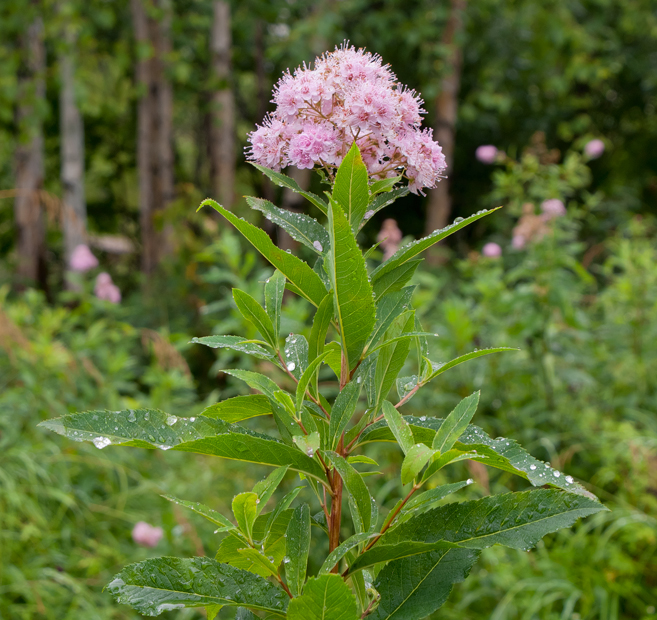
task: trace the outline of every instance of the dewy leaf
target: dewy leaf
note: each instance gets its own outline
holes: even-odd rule
[[[286,338],[284,351],[285,363],[288,371],[299,381],[303,373],[308,366],[308,343],[305,337],[301,335],[292,333]]]
[[[497,348],[480,349],[458,357],[446,363],[438,363],[432,362],[432,367],[428,377],[422,381],[427,382],[454,367],[460,364],[479,357],[499,352],[518,351],[516,348],[504,347],[495,347]]]
[[[269,398],[274,399],[277,392],[281,392],[281,390],[277,384],[265,375],[256,372],[240,369],[222,369],[221,372],[235,377],[243,381],[251,388],[259,391]]]
[[[414,291],[414,287],[408,287],[400,291],[388,294],[381,298],[376,305],[376,321],[368,342],[367,348],[369,349],[375,346],[391,325],[395,319],[408,309]]]
[[[390,192],[394,187],[394,185],[402,180],[402,176],[398,176],[390,178],[383,179],[373,182],[370,186],[370,192],[371,196],[384,192]]]
[[[287,616],[288,620],[359,620],[356,599],[348,586],[339,575],[323,575],[316,578],[309,579],[304,589],[303,595],[290,601]]]
[[[376,301],[386,295],[401,290],[412,278],[423,259],[413,259],[390,271],[373,283],[373,287]]]
[[[263,213],[267,219],[281,227],[294,239],[317,253],[322,254],[329,249],[329,238],[325,228],[316,220],[309,216],[285,209],[278,208],[270,202],[261,198],[246,197],[247,203],[253,208]]]
[[[162,497],[176,504],[190,509],[194,512],[204,517],[216,525],[220,526],[220,530],[224,531],[234,529],[234,526],[231,521],[218,512],[201,503],[182,500],[169,495],[162,495]]]
[[[225,335],[224,336],[216,335],[198,338],[193,338],[191,342],[204,345],[213,348],[226,348],[251,355],[260,359],[267,360],[271,360],[273,354],[261,346],[242,337]]]
[[[302,504],[295,509],[287,530],[287,541],[285,565],[285,575],[287,584],[293,596],[298,597],[302,592],[305,580],[311,537],[310,511],[308,504]]]
[[[493,439],[480,428],[470,424],[453,447],[464,452],[475,452],[480,456],[471,456],[471,460],[479,461],[489,466],[518,475],[526,479],[534,486],[542,486],[546,484],[595,499],[593,495],[576,482],[571,476],[566,476],[546,463],[534,458],[514,440],[506,438]],[[436,433],[444,421],[438,418],[403,416],[411,428],[416,443],[422,443],[431,446]],[[359,439],[358,445],[374,441],[396,441],[385,420],[381,420],[364,430]]]
[[[463,399],[448,416],[438,430],[433,441],[433,449],[442,453],[450,450],[458,439],[467,428],[475,413],[479,402],[480,392],[476,392],[471,395]]]
[[[296,397],[296,411],[299,412],[302,410],[303,402],[305,397],[306,391],[312,383],[312,381],[318,371],[320,365],[324,360],[328,354],[328,352],[323,352],[320,356],[315,358],[304,371],[297,386]]]
[[[392,432],[404,453],[408,454],[415,444],[412,431],[404,418],[389,401],[384,401],[382,408],[384,416],[389,428]]]
[[[223,607],[223,605],[206,605],[205,608],[208,620],[215,620],[216,617],[219,612]]]
[[[607,509],[596,500],[554,489],[538,489],[522,492],[485,497],[479,500],[448,504],[412,518],[387,532],[379,541],[383,544],[392,545],[410,541],[430,543],[441,541],[451,542],[474,549],[482,549],[498,544],[524,550],[530,549],[547,534],[571,525],[580,518],[591,515]]]
[[[270,575],[276,577],[278,574],[278,570],[271,560],[266,557],[258,550],[253,548],[248,547],[236,550],[238,554],[250,561],[255,565],[259,566],[264,572],[263,576],[266,575]]]
[[[107,588],[118,602],[129,605],[141,614],[153,616],[169,610],[210,605],[239,606],[261,611],[281,618],[285,617],[288,598],[282,590],[259,576],[205,557],[187,559],[164,557],[148,560],[128,566],[118,573]]]
[[[422,444],[414,444],[408,451],[402,464],[401,473],[401,479],[402,485],[412,482],[433,455],[435,451]]]
[[[389,562],[378,575],[374,586],[381,596],[377,609],[369,616],[367,620],[417,620],[425,618],[441,607],[448,597],[453,585],[464,580],[468,575],[480,552],[470,549],[441,549]]]
[[[440,501],[449,495],[472,483],[472,479],[460,482],[442,485],[416,495],[402,508],[397,517],[397,522],[404,521],[411,517],[422,513],[434,507]]]
[[[254,523],[257,517],[258,497],[256,493],[250,492],[245,492],[237,495],[233,498],[232,505],[232,510],[239,528],[249,541],[253,540],[252,532]]]
[[[271,264],[283,273],[298,293],[317,307],[326,294],[326,288],[319,277],[310,266],[295,256],[284,251],[273,244],[266,232],[236,216],[211,199],[205,199],[200,206],[210,205],[221,214],[238,229]]]
[[[309,340],[309,351],[308,356],[309,362],[313,360],[323,352],[325,344],[328,329],[333,316],[333,296],[329,293],[320,304],[317,310],[314,318]]]
[[[278,345],[275,335],[274,327],[270,318],[266,312],[254,298],[247,293],[236,288],[233,288],[232,293],[236,305],[243,317],[254,325],[265,339],[274,349],[278,349]]]
[[[335,452],[325,451],[324,454],[335,468],[343,481],[350,500],[350,508],[352,513],[352,517],[357,533],[368,532],[373,524],[372,513],[372,507],[373,501],[360,473],[342,457]]]
[[[274,329],[274,334],[276,342],[278,342],[280,331],[281,312],[286,280],[285,276],[278,270],[275,270],[274,274],[265,282],[265,310],[271,321]]]
[[[357,557],[349,567],[349,573],[352,574],[356,572],[381,563],[413,556],[436,550],[443,550],[451,548],[458,548],[457,544],[441,541],[430,543],[407,541],[402,543],[392,544],[385,544],[379,543],[361,555]]]
[[[287,472],[288,468],[287,465],[274,470],[264,479],[255,484],[252,491],[257,494],[258,498],[257,507],[257,511],[258,515],[262,512],[265,506],[276,490]]]
[[[412,242],[401,248],[389,259],[383,263],[372,272],[372,283],[376,282],[382,277],[397,267],[412,259],[419,254],[448,236],[483,217],[492,213],[498,209],[492,209],[487,211],[481,211],[465,219],[458,218],[450,225],[442,229],[435,231],[426,237]]]
[[[272,407],[269,398],[263,395],[252,395],[238,396],[222,401],[209,406],[203,410],[202,415],[211,418],[215,418],[229,423],[233,423],[259,416],[272,414]]]
[[[389,192],[377,195],[370,202],[359,226],[361,228],[379,211],[391,204],[397,199],[404,196],[409,193],[408,185],[393,190]]]
[[[320,447],[321,443],[321,437],[319,432],[315,431],[305,435],[296,435],[293,437],[293,441],[302,452],[312,458]]]
[[[335,566],[349,551],[363,542],[364,542],[369,540],[378,535],[375,533],[365,532],[360,534],[356,534],[352,536],[339,545],[336,549],[327,556],[318,574],[320,575],[330,573]]]
[[[363,257],[345,216],[341,209],[331,204],[329,208],[328,226],[331,243],[331,248],[325,264],[334,293],[334,309],[342,341],[342,346],[349,370],[356,366],[375,322],[375,310],[372,290]]]
[[[353,417],[360,394],[362,381],[360,383],[356,377],[353,380],[346,384],[336,398],[331,411],[331,415],[329,423],[329,431],[328,444],[332,449],[336,449],[340,438],[348,423]]]
[[[281,173],[251,162],[248,162],[268,177],[273,182],[280,187],[288,188],[301,195],[318,208],[326,215],[328,207],[325,202],[318,196],[311,192],[306,191],[301,188],[295,180]]]
[[[352,229],[356,231],[367,209],[369,198],[368,172],[355,141],[346,155],[337,171],[332,196],[333,200],[341,206]]]

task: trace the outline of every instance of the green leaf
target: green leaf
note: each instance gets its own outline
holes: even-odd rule
[[[325,253],[329,247],[329,238],[325,228],[316,220],[309,216],[285,209],[278,208],[270,202],[261,198],[246,197],[247,203],[253,208],[263,213],[267,219],[281,227],[294,239],[319,254]]]
[[[205,607],[205,608],[208,620],[215,620],[216,617],[219,612],[223,607],[223,605],[209,605]]]
[[[222,369],[221,372],[235,377],[243,381],[251,388],[261,392],[270,399],[276,399],[276,393],[281,392],[282,391],[277,384],[265,375],[256,372],[240,369]]]
[[[287,530],[287,540],[285,574],[287,584],[293,596],[298,597],[303,589],[306,573],[311,536],[310,510],[308,504],[302,504],[295,509]]]
[[[241,337],[235,336],[226,336],[216,335],[198,338],[193,338],[191,342],[204,345],[213,348],[226,348],[251,355],[264,360],[271,360],[273,354],[259,345]]]
[[[371,218],[378,212],[395,201],[395,200],[408,194],[410,189],[406,186],[391,190],[393,191],[377,195],[371,200],[365,213],[362,221],[359,226],[360,228],[364,227]]]
[[[351,464],[357,463],[370,464],[378,467],[378,463],[373,459],[369,457],[362,455],[358,455],[356,456],[351,456],[346,459]]]
[[[239,528],[249,541],[252,541],[253,525],[257,516],[258,497],[256,493],[250,492],[245,492],[237,495],[233,498],[232,505],[232,510]]]
[[[211,199],[206,199],[201,203],[201,207],[207,205],[211,206],[220,213],[239,230],[270,263],[285,275],[287,279],[294,287],[295,291],[317,307],[326,294],[326,288],[317,274],[304,262],[295,256],[284,251],[273,244],[266,232],[236,216]]]
[[[389,401],[384,401],[382,408],[384,416],[389,428],[392,432],[401,448],[405,454],[409,454],[410,450],[414,447],[415,443],[410,427],[404,418]]]
[[[465,452],[457,449],[451,449],[441,454],[437,452],[432,460],[431,464],[426,469],[422,477],[422,482],[426,481],[441,469],[447,465],[464,460],[471,460],[479,455],[474,451]]]
[[[455,483],[447,484],[428,490],[416,495],[409,500],[399,513],[397,517],[397,522],[402,522],[413,516],[420,514],[434,507],[440,501],[451,494],[470,484],[471,480]]]
[[[342,340],[342,347],[349,370],[356,366],[376,320],[372,289],[370,284],[364,259],[343,212],[332,204],[329,207],[328,224],[331,246],[325,265],[334,293],[334,310]]]
[[[358,610],[356,600],[350,589],[338,575],[323,575],[317,578],[309,579],[304,589],[303,595],[290,601],[287,616],[288,620],[358,620]]]
[[[274,336],[277,343],[280,333],[280,327],[281,313],[286,281],[285,277],[279,270],[275,270],[273,275],[265,281],[265,309],[272,323],[274,330]]]
[[[314,358],[313,360],[304,371],[297,386],[296,395],[296,411],[301,412],[306,392],[311,385],[314,377],[318,371],[319,367],[328,355],[328,352],[322,352],[319,356]]]
[[[238,608],[236,613],[235,620],[258,620],[256,616],[249,610],[245,608]],[[212,619],[207,619],[210,620]]]
[[[329,293],[320,304],[317,310],[314,318],[309,341],[309,351],[308,355],[309,361],[313,361],[317,357],[323,352],[328,329],[333,316],[333,296]]]
[[[248,162],[264,174],[274,183],[280,187],[287,188],[301,195],[318,208],[326,215],[328,207],[325,202],[318,196],[311,192],[304,191],[295,180],[281,173],[251,162]]]
[[[261,552],[254,548],[246,547],[237,550],[237,553],[262,569],[266,575],[270,575],[275,577],[278,576],[278,571],[271,560],[264,556]]]
[[[209,605],[240,606],[265,612],[281,618],[285,617],[288,598],[282,590],[261,577],[205,557],[187,559],[164,557],[148,560],[128,566],[118,573],[107,588],[118,602],[129,605],[141,614],[155,616],[165,611],[190,607],[201,607]]]
[[[182,500],[169,495],[162,495],[162,497],[176,504],[190,509],[194,512],[204,517],[216,525],[220,526],[220,529],[215,532],[234,529],[235,527],[231,521],[218,512],[201,503]]]
[[[456,544],[443,541],[432,543],[405,541],[404,543],[392,544],[384,544],[379,542],[373,547],[356,558],[349,568],[349,574],[383,563],[425,553],[436,550],[444,550],[452,548],[459,548]]]
[[[369,532],[371,526],[376,525],[372,520],[373,501],[360,473],[342,457],[335,452],[325,451],[324,454],[334,467],[342,479],[350,501],[349,502],[353,520],[357,533]]]
[[[341,436],[347,425],[353,416],[357,405],[360,394],[362,381],[357,378],[355,378],[345,385],[336,398],[332,408],[329,424],[328,444],[332,449],[336,449]]]
[[[441,549],[422,554],[389,562],[378,575],[374,586],[381,596],[377,609],[369,616],[367,620],[408,620],[425,618],[442,606],[451,591],[453,584],[463,581],[468,575],[480,552],[469,549]]]
[[[435,231],[426,237],[412,242],[401,248],[389,259],[383,263],[372,272],[372,283],[376,282],[383,276],[399,266],[407,262],[425,250],[448,236],[483,217],[492,213],[498,209],[492,209],[487,211],[481,211],[465,219],[457,219],[450,225],[442,229]]]
[[[353,535],[342,543],[332,552],[327,556],[319,571],[318,575],[329,574],[332,570],[350,550],[362,543],[371,539],[377,535],[376,533],[366,532]]]
[[[415,287],[408,287],[403,290],[388,294],[381,298],[376,305],[376,321],[374,327],[370,336],[366,351],[374,347],[396,319],[403,313],[408,310]]]
[[[296,435],[293,437],[293,441],[302,452],[312,458],[320,447],[321,443],[321,438],[319,432],[315,431],[305,435]]]
[[[371,196],[384,192],[390,192],[394,187],[394,185],[402,180],[402,176],[397,176],[395,177],[378,180],[370,184],[370,192]]]
[[[380,539],[380,543],[391,545],[411,541],[429,543],[443,541],[457,543],[461,546],[476,549],[482,549],[498,544],[524,550],[530,549],[547,534],[571,525],[581,518],[607,509],[596,500],[554,489],[538,489],[529,491],[485,497],[479,500],[448,504],[414,517],[390,530]]]
[[[422,381],[425,383],[431,380],[450,369],[460,364],[479,357],[499,352],[516,351],[520,349],[505,347],[495,347],[497,348],[480,349],[458,357],[446,363],[437,363],[431,362],[432,367],[428,377]]]
[[[355,141],[339,166],[336,176],[332,194],[332,199],[341,206],[352,229],[356,231],[367,209],[369,199],[368,172]]]
[[[403,462],[401,470],[401,481],[403,486],[413,481],[429,460],[436,452],[423,444],[415,444],[409,449]]]
[[[258,515],[262,512],[267,503],[280,484],[288,470],[287,465],[274,470],[264,479],[255,484],[252,491],[258,495],[257,511]]]
[[[373,283],[373,288],[376,300],[380,299],[385,295],[393,293],[403,289],[412,278],[423,259],[413,259],[396,268],[389,272]]]
[[[288,370],[298,381],[308,365],[308,342],[304,336],[297,334],[291,334],[286,338],[284,351],[285,363]]]
[[[276,340],[274,328],[271,320],[266,312],[254,298],[245,292],[233,287],[232,291],[234,300],[240,312],[246,320],[250,321],[258,330],[267,342],[276,350],[278,349],[278,344]]]
[[[272,407],[270,401],[266,396],[251,394],[252,395],[239,396],[228,399],[212,405],[203,410],[202,415],[211,418],[215,418],[229,423],[233,423],[259,416],[272,414]]]
[[[467,397],[462,399],[452,412],[447,417],[437,432],[432,445],[433,449],[442,453],[450,450],[458,439],[467,428],[475,413],[479,402],[480,392],[478,391]]]

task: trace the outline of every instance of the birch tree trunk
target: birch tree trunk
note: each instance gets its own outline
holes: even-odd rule
[[[170,33],[171,14],[169,4],[164,0],[155,0],[159,8],[163,9],[164,17],[159,20],[149,16],[142,0],[131,0],[131,5],[137,50],[136,82],[141,91],[138,107],[137,154],[141,238],[142,242],[142,273],[152,275],[163,256],[171,251],[171,226],[165,226],[162,221],[155,221],[162,215],[173,199],[174,193],[172,117],[173,111],[173,100],[172,89],[166,75],[166,57],[171,52]]]
[[[64,205],[62,216],[65,256],[67,266],[74,249],[79,245],[86,243],[87,231],[87,214],[84,187],[84,132],[82,118],[75,99],[74,55],[69,49],[60,59],[61,84],[60,97],[61,178],[63,189],[63,201]]]
[[[17,237],[17,276],[23,281],[39,282],[45,289],[46,273],[45,248],[45,223],[39,195],[44,179],[44,140],[39,108],[41,103],[45,98],[45,50],[43,38],[43,22],[39,16],[29,26],[21,43],[24,60],[20,69],[19,80],[19,104],[17,110],[16,121],[20,132],[19,143],[15,151],[15,180],[17,193],[14,205],[14,212]]]
[[[231,26],[230,5],[224,0],[215,0],[213,4],[214,14],[211,36],[211,47],[214,76],[217,82],[217,87],[212,96],[212,121],[210,150],[211,158],[211,175],[213,189],[218,201],[229,209],[234,201],[235,171],[235,108],[231,82]]]
[[[425,226],[427,235],[435,229],[444,227],[447,223],[451,212],[451,203],[449,177],[453,170],[453,162],[455,138],[462,60],[462,52],[458,39],[463,28],[463,15],[466,5],[466,0],[451,0],[450,15],[442,39],[442,45],[447,47],[450,51],[445,63],[445,73],[441,81],[440,91],[435,103],[435,118],[434,137],[440,144],[446,159],[447,166],[446,173],[449,179],[443,179],[436,188],[429,191],[429,199]]]

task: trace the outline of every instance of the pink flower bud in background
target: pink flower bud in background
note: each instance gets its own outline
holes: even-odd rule
[[[162,527],[155,527],[143,521],[139,521],[135,525],[132,531],[132,537],[134,542],[145,547],[155,547],[162,538],[164,533]]]
[[[111,303],[118,304],[121,300],[121,294],[119,289],[112,281],[110,274],[103,272],[97,275],[94,291],[95,296],[102,300],[110,301]]]
[[[498,153],[498,149],[493,145],[482,145],[477,148],[475,154],[476,158],[481,162],[485,164],[491,164],[495,163]]]
[[[519,250],[524,248],[526,244],[526,240],[524,236],[522,235],[514,235],[512,239],[512,247],[515,249]]]
[[[599,139],[593,139],[586,144],[584,148],[585,154],[589,156],[592,159],[596,159],[602,156],[605,150],[605,145],[603,141]]]
[[[397,224],[396,220],[389,218],[383,221],[383,223],[380,231],[377,236],[377,241],[380,241],[380,245],[384,252],[383,259],[388,260],[398,249],[403,235]]]
[[[88,246],[84,244],[79,244],[73,251],[70,258],[69,266],[72,271],[80,272],[84,272],[97,267],[99,263],[97,259],[90,250]]]
[[[484,245],[482,249],[482,255],[489,258],[497,258],[501,257],[502,253],[502,249],[500,245],[493,242],[489,242]]]
[[[541,205],[541,209],[543,213],[547,219],[551,219],[562,216],[566,215],[566,209],[562,201],[557,198],[545,200]]]

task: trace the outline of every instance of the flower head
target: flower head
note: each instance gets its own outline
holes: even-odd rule
[[[602,156],[605,150],[605,145],[603,141],[599,139],[593,139],[586,144],[584,148],[585,153],[592,159],[596,159]]]
[[[156,547],[163,536],[164,533],[161,527],[155,527],[144,521],[138,521],[135,525],[132,531],[132,537],[135,543],[147,547]]]
[[[502,253],[502,249],[500,245],[493,242],[489,242],[484,245],[482,249],[482,255],[489,258],[497,258],[501,257]]]
[[[275,87],[272,100],[277,109],[249,136],[250,147],[246,151],[249,160],[275,170],[291,165],[301,168],[323,167],[332,175],[355,140],[358,145],[370,176],[381,179],[404,175],[409,181],[410,190],[420,194],[423,188],[435,187],[446,167],[445,158],[430,129],[421,130],[422,101],[416,93],[400,84],[388,66],[383,64],[380,57],[353,47],[344,46],[315,60],[313,68],[305,66],[283,76]]]
[[[566,209],[563,202],[559,199],[554,198],[546,200],[541,204],[541,210],[547,219],[551,219],[562,216],[566,215]]]
[[[482,145],[477,148],[475,152],[476,158],[481,162],[485,164],[491,164],[495,163],[498,153],[498,149],[493,145]]]
[[[69,262],[69,266],[72,271],[83,272],[96,268],[99,263],[97,259],[90,250],[88,246],[84,244],[76,246],[71,255]]]
[[[121,299],[121,294],[120,290],[113,282],[110,274],[103,272],[97,275],[94,292],[97,298],[116,304],[120,303]]]

